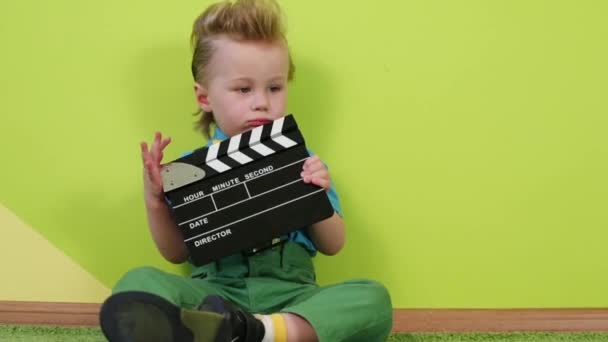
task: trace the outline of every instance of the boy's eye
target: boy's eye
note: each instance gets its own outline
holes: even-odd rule
[[[241,92],[242,93],[246,93],[250,92],[251,89],[248,87],[240,87],[236,89],[238,90],[237,91]]]
[[[276,92],[281,90],[282,88],[281,86],[275,85],[273,86],[271,86],[270,89],[272,92]]]

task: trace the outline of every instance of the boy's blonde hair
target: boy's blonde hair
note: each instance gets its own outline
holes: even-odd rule
[[[211,5],[195,20],[191,37],[193,55],[191,68],[194,79],[199,84],[204,85],[208,74],[207,68],[214,52],[213,41],[219,37],[224,36],[237,41],[272,42],[281,42],[287,45],[280,6],[275,0],[238,0],[234,1],[224,1]],[[194,115],[202,114],[196,125],[206,137],[210,138],[210,127],[214,120],[213,113],[200,110]],[[289,63],[288,80],[292,80],[295,69],[290,53],[289,55]]]

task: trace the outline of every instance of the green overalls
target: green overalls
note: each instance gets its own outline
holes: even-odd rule
[[[126,273],[113,289],[113,293],[125,291],[144,291],[158,295],[183,308],[193,309],[209,294],[217,294],[253,313],[267,314],[280,312],[296,314],[306,319],[312,326],[321,342],[357,341],[367,342],[385,341],[392,328],[392,308],[389,294],[383,285],[371,280],[352,280],[331,286],[321,287],[316,284],[314,267],[308,251],[297,243],[290,241],[250,256],[236,254],[194,269],[190,278],[183,277],[150,267],[137,268]]]

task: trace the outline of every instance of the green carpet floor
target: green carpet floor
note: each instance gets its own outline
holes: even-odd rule
[[[560,341],[585,342],[608,341],[608,332],[604,333],[468,333],[464,334],[446,333],[431,333],[397,334],[390,337],[388,342],[452,342],[461,341],[466,342],[470,341],[515,342],[541,342]],[[12,326],[0,325],[0,341],[5,342],[104,342],[105,340],[99,329],[95,328],[70,328],[27,326]]]

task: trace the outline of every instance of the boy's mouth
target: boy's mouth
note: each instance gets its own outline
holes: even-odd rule
[[[271,122],[271,120],[265,119],[257,119],[253,120],[249,120],[247,123],[248,127],[252,127],[251,128],[267,124]]]

